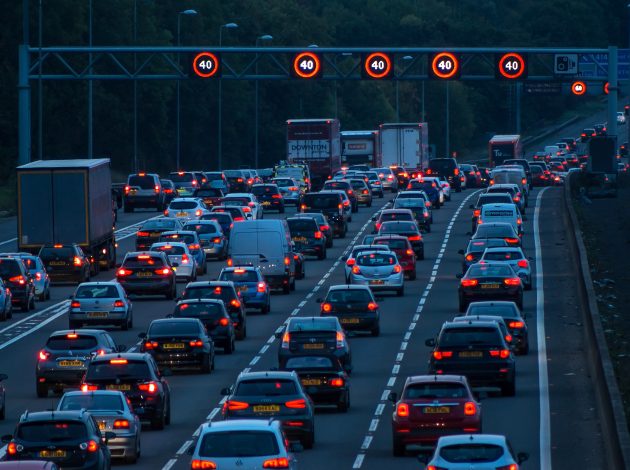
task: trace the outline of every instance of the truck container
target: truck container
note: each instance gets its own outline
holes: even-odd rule
[[[489,140],[488,149],[488,155],[489,167],[494,167],[502,164],[507,159],[522,158],[521,135],[495,135]]]
[[[424,168],[428,165],[429,155],[428,132],[428,123],[386,123],[380,125],[380,140],[382,160],[382,166],[399,166],[411,168]]]
[[[17,167],[17,182],[18,212],[17,216],[18,250],[37,254],[44,244],[78,244],[90,258],[93,263],[93,270],[98,271],[99,265],[105,270],[115,265],[116,257],[114,233],[114,214],[112,208],[110,159],[69,159],[65,160],[40,160]]]
[[[325,180],[341,169],[341,161],[340,124],[338,119],[330,118],[328,119],[291,119],[286,121],[287,127],[287,159],[289,163],[304,163],[308,165],[311,179],[311,188],[316,189],[321,188]]]
[[[380,143],[380,132],[377,130],[362,130],[358,131],[341,131],[341,156],[343,165],[352,165],[365,164],[372,168],[378,168],[382,166],[382,159]]]

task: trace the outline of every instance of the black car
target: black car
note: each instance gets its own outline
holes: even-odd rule
[[[297,355],[289,358],[283,370],[297,372],[303,388],[316,405],[335,405],[340,412],[347,412],[350,406],[350,394],[349,379],[347,374],[336,357],[331,355]]]
[[[123,287],[127,294],[139,294],[150,295],[161,294],[170,300],[174,299],[177,295],[175,272],[170,264],[167,255],[162,252],[131,252],[126,254],[124,259],[120,267],[116,273],[116,279]]]
[[[216,346],[221,347],[226,354],[231,354],[235,349],[235,340],[236,334],[232,320],[228,313],[222,300],[212,299],[189,299],[178,302],[171,317],[176,318],[195,318],[200,320]]]
[[[285,213],[285,204],[281,193],[277,185],[273,184],[256,184],[252,186],[252,194],[254,194],[265,211],[272,210],[278,210],[279,213]]]
[[[78,283],[88,281],[94,270],[90,261],[79,245],[75,244],[56,244],[42,246],[39,252],[39,256],[43,263],[52,282],[69,282]],[[95,268],[99,263],[94,263]]]
[[[593,126],[594,131],[595,129],[596,136],[606,136],[607,134],[607,129],[605,124],[597,124]]]
[[[236,339],[241,340],[245,338],[247,334],[246,314],[245,313],[244,303],[237,291],[233,282],[229,281],[198,281],[187,284],[179,300],[198,299],[215,299],[222,300],[231,318],[236,334]]]
[[[382,223],[379,229],[378,235],[397,235],[406,236],[410,242],[413,249],[416,255],[419,260],[424,260],[424,242],[421,234],[415,222],[403,221],[387,221]]]
[[[314,218],[290,218],[286,219],[292,240],[295,246],[295,251],[307,255],[314,255],[320,260],[325,259],[327,254],[326,243],[326,238],[319,228],[319,226]]]
[[[174,184],[172,180],[166,179],[160,179],[160,181],[164,195],[165,199],[164,205],[167,206],[169,205],[171,201],[177,197],[177,191]]]
[[[118,390],[124,393],[130,401],[135,413],[141,420],[150,421],[152,429],[163,429],[165,425],[170,424],[171,416],[171,398],[170,387],[165,377],[170,371],[161,372],[151,355],[144,353],[121,353],[113,354],[98,355],[90,362],[81,387],[82,391],[100,390]]]
[[[430,338],[424,343],[433,349],[429,361],[428,374],[465,375],[472,387],[487,386],[498,386],[503,395],[511,396],[515,395],[515,359],[502,334],[497,322],[484,322],[473,321],[469,322],[447,322],[443,324],[437,339]]]
[[[459,250],[458,253],[464,256],[462,263],[462,274],[465,274],[469,267],[473,264],[477,263],[481,258],[486,248],[497,247],[507,247],[508,243],[502,238],[487,238],[489,239],[479,238],[469,241],[466,250]]]
[[[527,324],[524,316],[522,316],[518,307],[514,302],[506,301],[484,301],[480,302],[474,302],[470,303],[466,312],[465,316],[486,315],[498,316],[503,318],[509,331],[512,336],[515,349],[518,354],[528,354],[529,350],[529,341]]]
[[[461,279],[458,290],[459,306],[459,312],[465,312],[470,302],[481,300],[510,300],[516,302],[519,308],[523,309],[523,285],[521,279],[514,271],[509,264],[501,262],[484,262],[474,264],[470,266],[466,273]]]
[[[112,432],[101,433],[95,419],[90,413],[84,410],[78,411],[55,411],[25,412],[20,418],[13,435],[2,436],[2,442],[7,443],[5,460],[10,461],[43,460],[55,462],[60,468],[93,470],[109,470],[111,465],[111,455],[107,443],[108,439],[113,439],[117,436]]]
[[[350,181],[346,180],[329,180],[324,183],[323,190],[337,190],[344,191],[348,197],[350,201],[351,207],[351,212],[358,212],[358,200]]]
[[[93,356],[125,351],[125,346],[121,345],[117,346],[112,337],[105,330],[89,329],[80,329],[76,330],[62,330],[53,332],[47,340],[44,348],[39,351],[35,370],[36,378],[36,391],[39,398],[47,397],[51,389],[56,392],[60,392],[66,387],[78,387]]]
[[[477,174],[473,165],[467,164],[460,164],[459,166],[460,170],[460,174],[466,178],[466,188],[477,188],[480,184],[480,175]]]
[[[145,221],[140,227],[136,233],[136,251],[148,250],[152,244],[156,243],[162,232],[182,230],[183,226],[181,220],[174,218],[161,217]]]
[[[456,192],[461,192],[461,177],[457,162],[454,158],[436,158],[430,159],[426,173],[427,176],[441,176],[445,178]]]
[[[17,305],[21,306],[21,311],[26,312],[35,308],[35,288],[31,277],[22,259],[17,257],[4,256],[0,256],[0,275],[5,287],[9,289],[11,293],[13,306]]]
[[[582,143],[587,142],[589,142],[591,137],[595,137],[597,134],[595,129],[593,128],[584,128],[581,133],[580,136],[580,140]]]
[[[397,179],[399,188],[404,188],[408,184],[410,180],[410,176],[408,171],[402,167],[394,166],[390,167]]]
[[[202,215],[199,220],[216,220],[221,227],[223,233],[228,239],[234,222],[232,215],[228,212],[210,212],[212,213]]]
[[[214,345],[212,340],[208,335],[204,326],[198,318],[166,318],[151,321],[146,333],[140,333],[139,337],[143,340],[140,347],[141,352],[150,354],[161,368],[181,368],[198,367],[202,373],[210,373],[214,368]]]
[[[302,198],[300,205],[300,212],[306,213],[311,212],[321,212],[327,217],[334,234],[340,238],[345,238],[348,228],[348,223],[347,216],[343,208],[343,200],[341,194],[333,193],[306,193]]]
[[[335,285],[330,287],[325,298],[316,300],[320,303],[320,316],[336,316],[345,331],[369,331],[373,337],[380,335],[380,311],[377,303],[369,286],[359,285]]]
[[[202,186],[202,187],[195,189],[193,193],[193,197],[199,198],[203,201],[207,208],[210,208],[216,205],[221,205],[221,202],[225,195],[221,189],[217,188],[209,187],[206,185]]]
[[[248,182],[247,176],[240,170],[226,170],[223,172],[227,180],[230,188],[230,192],[234,192],[239,193],[249,192],[251,186]]]
[[[319,227],[319,230],[323,233],[326,238],[326,248],[331,248],[333,245],[333,238],[334,236],[333,231],[326,217],[323,213],[319,212],[308,212],[304,213],[296,213],[292,218],[311,218],[315,219]]]
[[[228,420],[241,419],[273,419],[281,423],[284,432],[289,440],[299,440],[305,448],[313,448],[315,438],[314,409],[311,399],[304,391],[297,373],[282,371],[242,372],[238,377],[234,386],[225,388],[221,392],[226,398],[222,410],[224,419]]]

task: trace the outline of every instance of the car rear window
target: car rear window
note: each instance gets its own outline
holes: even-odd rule
[[[277,455],[279,451],[277,439],[274,433],[269,431],[252,431],[230,431],[212,432],[205,434],[199,448],[199,454],[201,457],[224,458],[241,458],[267,456]]]
[[[0,259],[0,277],[11,277],[21,275],[22,273],[17,260],[13,259]]]
[[[325,183],[324,188],[327,190],[346,190],[351,188],[351,187],[350,183],[343,181],[330,181]]]
[[[431,189],[436,188],[436,184],[435,182],[425,181],[419,182],[421,181],[410,181],[410,186],[414,189],[418,189],[426,191],[430,191]]]
[[[485,264],[485,265],[480,264],[471,266],[468,271],[468,277],[483,276],[509,276],[514,274],[510,266],[497,263],[494,263],[490,265]]]
[[[223,271],[218,279],[222,281],[247,282],[258,282],[259,278],[257,272],[250,270],[240,269],[236,269],[231,271]]]
[[[51,247],[43,247],[41,250],[39,255],[42,260],[45,261],[60,259],[69,259],[74,256],[74,252],[73,248],[69,247],[63,247],[59,248]]]
[[[150,369],[147,363],[143,361],[139,361],[127,360],[127,362],[122,361],[116,364],[111,364],[109,360],[91,362],[86,373],[85,381],[96,380],[106,380],[110,381],[119,380],[144,380],[151,377]]]
[[[363,189],[367,187],[364,181],[362,180],[351,180],[351,182],[350,183],[353,189]]]
[[[93,336],[82,335],[74,333],[70,333],[66,335],[51,336],[46,343],[46,347],[50,350],[56,351],[61,350],[69,351],[72,350],[87,350],[97,348],[97,339]]]
[[[38,268],[38,261],[37,257],[30,257],[22,256],[21,258],[27,269],[32,272],[32,271],[36,271]]]
[[[467,250],[467,252],[483,252],[486,248],[495,247],[500,247],[507,246],[507,242],[503,239],[482,239],[478,240],[474,240],[469,243]]]
[[[195,197],[223,197],[223,193],[220,189],[212,188],[201,188],[203,189],[198,189],[195,193]]]
[[[208,214],[202,215],[201,220],[215,220],[221,224],[222,223],[224,224],[231,223],[233,219],[232,218],[231,214],[228,213],[212,212],[212,214]]]
[[[212,208],[212,212],[218,212],[229,213],[232,217],[234,219],[238,217],[243,218],[244,215],[241,208],[236,206],[228,207],[230,206],[216,207]]]
[[[317,223],[312,219],[305,218],[303,219],[288,219],[287,223],[291,232],[316,231],[318,230]]]
[[[278,178],[273,180],[274,183],[279,187],[290,187],[295,185],[295,182],[292,180],[287,178],[287,179]]]
[[[177,241],[183,243],[189,244],[197,242],[195,235],[182,233],[178,233],[176,234],[170,234],[166,235],[164,234],[160,235],[160,240]]]
[[[490,194],[495,193],[504,193],[509,195],[513,195],[515,190],[513,187],[491,187],[487,189],[486,193]]]
[[[241,207],[246,206],[249,204],[250,200],[246,198],[223,198],[221,201],[222,205],[227,206],[236,206]]]
[[[357,256],[357,264],[364,266],[376,267],[379,266],[388,266],[396,264],[396,258],[390,255],[379,253],[371,253]]]
[[[206,173],[206,177],[208,181],[224,180],[223,179],[223,175],[220,173]]]
[[[381,222],[397,220],[401,220],[408,221],[413,220],[413,215],[405,212],[385,212],[381,214],[380,220]]]
[[[505,193],[506,194],[498,194],[484,195],[480,196],[477,203],[477,207],[487,204],[498,203],[511,203],[512,200],[509,194]]]
[[[289,324],[289,332],[314,331],[336,331],[336,325],[335,318],[316,318],[312,317],[310,318],[294,318]]]
[[[431,170],[435,170],[439,172],[444,172],[453,171],[457,166],[454,159],[431,159],[428,166]]]
[[[437,382],[416,383],[407,386],[404,393],[404,398],[409,399],[434,399],[457,398],[465,398],[469,396],[467,389],[463,384],[459,383]]]
[[[123,266],[127,268],[156,268],[163,267],[164,264],[161,258],[148,255],[139,255],[135,256],[130,256],[124,260]]]
[[[330,194],[312,195],[306,194],[302,203],[309,208],[316,209],[326,209],[337,208],[340,203],[340,197],[336,194]]]
[[[169,179],[175,183],[181,183],[192,182],[194,178],[192,173],[185,173],[181,174],[177,173],[170,173],[169,178]]]
[[[263,186],[254,186],[252,189],[252,194],[257,195],[255,196],[264,195],[269,195],[278,194],[279,192],[277,186],[273,185],[267,185]]]
[[[235,395],[240,396],[268,396],[293,395],[297,393],[297,389],[295,384],[292,380],[280,379],[264,379],[262,380],[245,380],[240,382],[236,390]]]
[[[486,252],[483,256],[484,260],[497,261],[504,261],[519,260],[523,258],[521,254],[515,251],[494,251],[490,252]]]
[[[150,325],[147,335],[152,337],[170,335],[198,335],[200,332],[198,323],[189,321],[178,321],[175,320],[171,321],[165,321],[155,322]]]
[[[121,296],[115,286],[109,285],[84,285],[78,287],[74,298],[80,299],[101,298],[118,298]]]
[[[182,299],[200,299],[204,298],[211,299],[216,299],[223,300],[227,307],[229,302],[236,297],[232,288],[224,286],[194,286],[190,287],[187,287],[182,295]]]
[[[243,177],[243,173],[241,171],[237,170],[227,170],[223,172],[226,177],[236,178],[237,177]]]
[[[468,315],[485,315],[500,316],[504,318],[512,318],[518,316],[514,309],[510,306],[496,305],[491,306],[485,305],[477,305],[473,303],[469,305],[467,316]]]
[[[333,290],[329,292],[326,301],[333,303],[367,303],[372,301],[372,297],[369,292],[363,289],[341,289],[337,290]]]
[[[178,222],[172,219],[158,219],[156,220],[152,220],[144,223],[140,230],[171,230],[174,228],[179,226]]]
[[[136,186],[146,190],[150,189],[154,189],[155,181],[154,177],[150,176],[141,176],[135,175],[137,176],[129,176],[128,186]]]
[[[186,209],[193,209],[198,207],[198,203],[194,201],[174,201],[169,204],[169,209],[173,210]]]
[[[412,222],[397,222],[385,221],[380,228],[380,232],[386,233],[391,232],[391,233],[402,232],[417,232],[417,226]]]
[[[501,446],[489,444],[460,444],[442,447],[440,450],[440,457],[451,463],[480,463],[495,462],[504,454],[504,450]]]
[[[475,238],[484,238],[507,237],[513,237],[516,235],[511,225],[497,226],[499,225],[485,225],[481,224],[483,225],[478,226],[475,234]]]
[[[285,368],[290,369],[330,369],[334,367],[332,360],[328,357],[314,356],[300,356],[296,357],[289,357],[286,363]]]
[[[395,250],[397,249],[402,250],[407,248],[407,241],[402,239],[375,239],[374,244],[379,245],[387,245],[390,249]]]
[[[207,303],[202,302],[198,303],[183,303],[176,307],[175,310],[176,316],[188,318],[198,318],[201,320],[217,320],[224,317],[224,312],[220,305],[216,303]]]
[[[17,437],[22,440],[29,442],[56,442],[73,441],[87,438],[87,430],[84,423],[75,421],[63,421],[62,420],[43,422],[42,421],[20,424],[18,427]]]
[[[445,328],[441,334],[439,340],[439,348],[445,348],[455,346],[464,347],[487,346],[495,346],[501,344],[501,335],[498,328],[482,327],[475,327],[457,328]]]
[[[197,232],[199,234],[210,234],[217,233],[217,227],[212,224],[188,224],[183,227],[184,230],[193,231]]]
[[[397,198],[394,204],[394,208],[424,208],[424,199],[419,196],[414,198],[402,198],[404,199]]]
[[[181,255],[185,254],[186,251],[184,247],[180,245],[162,245],[155,247],[151,247],[151,251],[158,251],[163,252],[168,255]]]
[[[85,409],[90,410],[116,410],[120,411],[124,410],[122,401],[120,396],[116,395],[93,393],[88,394],[65,395],[62,400],[59,406],[59,410],[64,411],[68,411]]]

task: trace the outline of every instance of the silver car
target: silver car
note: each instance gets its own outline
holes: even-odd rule
[[[353,267],[356,263],[356,258],[360,253],[368,251],[382,251],[384,252],[391,251],[387,245],[372,245],[362,244],[353,246],[352,250],[350,254],[346,256],[342,256],[342,260],[345,261],[344,267],[345,279],[346,283],[349,283],[350,277],[351,272]]]
[[[150,251],[163,252],[166,254],[176,274],[176,281],[184,281],[188,282],[195,281],[197,277],[197,264],[186,243],[180,242],[158,242],[160,243],[155,243],[150,247]]]
[[[8,256],[18,257],[22,259],[29,273],[32,277],[32,279],[35,289],[35,294],[38,298],[41,301],[50,299],[50,279],[41,258],[38,256],[23,252],[17,253],[2,254]]]
[[[227,250],[228,240],[223,232],[220,224],[215,220],[199,220],[186,223],[182,230],[189,231],[197,231],[201,246],[207,257],[214,257],[221,260],[227,258]]]
[[[486,248],[479,262],[483,263],[485,261],[500,261],[505,262],[511,266],[514,271],[522,281],[525,290],[532,290],[532,280],[531,265],[528,259],[524,254],[521,247],[494,247],[492,248]]]
[[[273,178],[270,183],[276,184],[286,204],[290,204],[289,203],[297,205],[301,194],[300,187],[298,182],[291,178]]]
[[[391,168],[377,168],[375,169],[381,181],[383,189],[388,189],[393,192],[397,192],[399,188],[398,187],[398,180],[396,175]]]
[[[69,313],[69,329],[75,329],[84,324],[96,324],[100,325],[109,324],[117,325],[126,330],[133,327],[133,317],[132,304],[121,285],[115,281],[107,282],[88,282],[80,284],[71,298]]]
[[[91,413],[98,425],[101,432],[112,432],[116,434],[115,438],[109,439],[107,445],[111,453],[112,458],[120,458],[129,463],[135,463],[140,455],[141,447],[141,424],[137,415],[133,413],[123,392],[110,390],[97,390],[89,392],[73,391],[67,392],[62,396],[56,411],[66,411],[86,409]]]
[[[373,291],[392,290],[396,291],[398,296],[404,295],[404,275],[403,270],[394,252],[383,252],[374,250],[360,253],[356,258],[349,277],[349,284],[353,284],[368,285]]]
[[[201,199],[195,198],[177,198],[172,201],[164,212],[165,217],[175,218],[186,221],[189,220],[197,219],[203,215],[209,213],[207,208]]]
[[[280,422],[276,420],[258,419],[239,419],[233,420],[206,423],[202,425],[199,437],[194,447],[190,468],[196,469],[213,468],[224,470],[233,470],[275,468],[297,469],[297,461],[291,452],[298,452],[302,450],[302,446],[296,443],[288,447],[284,438]]]
[[[369,171],[362,174],[368,177],[368,183],[373,194],[378,194],[379,198],[383,198],[384,196],[383,185],[379,177],[377,172],[373,171]]]

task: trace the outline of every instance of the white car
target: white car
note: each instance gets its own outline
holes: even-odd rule
[[[532,290],[532,279],[531,264],[528,259],[524,254],[521,247],[493,247],[491,248],[486,248],[479,262],[482,263],[485,261],[500,261],[505,262],[511,266],[514,271],[522,281],[525,290]]]
[[[445,177],[441,176],[437,177],[439,184],[443,191],[446,202],[451,200],[451,186],[450,184]]]
[[[203,215],[210,213],[206,206],[200,198],[177,198],[172,201],[164,212],[165,217],[176,218],[185,221],[196,219],[198,219]]]
[[[193,255],[191,254],[187,244],[182,242],[161,242],[151,244],[150,251],[163,252],[166,254],[176,274],[176,280],[178,281],[183,280],[188,282],[192,282],[196,280],[197,264]]]
[[[263,219],[263,206],[258,201],[255,195],[248,193],[230,193],[222,199],[221,205],[226,206],[238,206],[242,208],[247,220]]]

